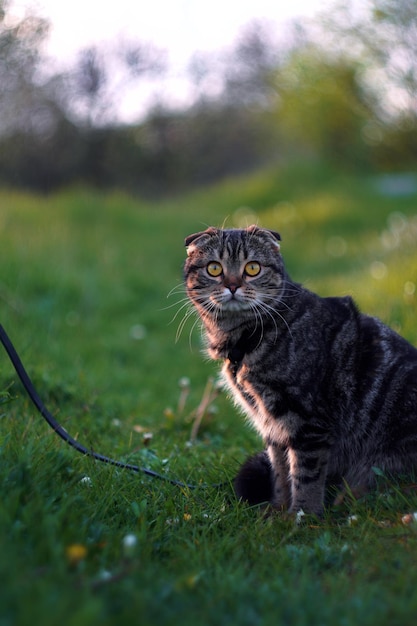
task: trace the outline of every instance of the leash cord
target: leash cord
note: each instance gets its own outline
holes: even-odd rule
[[[196,488],[196,485],[188,484],[163,475],[147,468],[115,460],[90,450],[73,438],[59,423],[45,406],[25,369],[21,360],[12,342],[1,324],[0,325],[0,340],[20,380],[30,399],[37,410],[59,437],[76,450],[82,454],[93,458],[101,462],[138,473],[142,473],[148,476],[162,480],[179,487],[191,489]],[[216,487],[219,485],[212,485]]]

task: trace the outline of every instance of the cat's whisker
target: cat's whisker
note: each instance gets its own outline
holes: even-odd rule
[[[169,323],[169,324],[173,323],[178,316],[184,308],[185,308],[189,305],[192,309],[192,305],[188,295],[180,300],[168,306],[161,309],[161,311],[169,310],[170,309],[177,306],[181,305]]]
[[[200,318],[196,310],[187,299],[175,315],[171,323],[172,323],[183,309],[187,307],[188,303],[190,306],[189,310],[185,312],[184,316],[179,323],[176,335],[176,342],[178,341],[183,331],[185,326],[190,318],[195,314],[196,316],[196,320],[191,328],[189,335],[189,342],[191,347],[191,339],[193,330],[200,320]],[[205,311],[199,314],[203,316],[208,315],[212,315],[213,311],[214,311],[217,317],[218,314],[216,305],[209,300],[203,295],[199,295],[198,299],[196,298],[200,305],[205,306]]]
[[[192,334],[195,328],[199,322],[201,322],[200,318],[198,317],[197,317],[190,330],[189,335],[189,345],[191,350],[192,348]],[[202,337],[203,335],[203,327],[201,323],[200,324],[200,331]]]
[[[169,325],[175,322],[175,321],[178,317],[184,310],[184,309],[188,309],[194,313],[195,312],[194,309],[190,308],[189,305],[190,303],[186,301],[184,301],[182,305],[180,307],[175,313],[171,320],[170,319]],[[180,303],[176,303],[177,306]]]
[[[261,330],[258,343],[257,344],[255,348],[255,349],[259,347],[261,345],[264,335],[264,325],[262,316],[254,303],[252,304],[251,302],[251,308],[254,313],[255,319],[255,327],[254,334],[258,326],[258,319],[260,326]]]
[[[292,335],[291,329],[284,316],[280,312],[277,307],[272,306],[263,301],[259,302],[258,301],[258,305],[269,318],[273,321],[275,328],[275,340],[277,340],[279,332],[275,317],[277,315],[282,320],[288,331],[291,337]],[[276,303],[276,298],[270,298]],[[290,312],[291,308],[287,307]]]
[[[287,311],[291,312],[293,310],[291,306],[281,299],[277,300],[277,298],[275,297],[264,297],[264,303],[264,304],[274,312],[278,313],[279,315],[279,307],[284,307]],[[270,305],[265,302],[268,298],[272,303],[273,301],[273,306]]]
[[[185,314],[179,323],[176,334],[175,340],[177,343],[180,338],[186,324],[189,318],[193,316],[196,312],[195,310],[191,308]],[[197,317],[197,322],[198,320],[198,315]]]
[[[173,319],[170,323],[174,320],[180,311],[184,308],[185,304],[190,304],[189,299],[188,297],[185,297],[180,300],[167,306],[160,309],[158,310],[161,311],[165,311],[181,305],[181,306],[178,311],[175,315]]]
[[[282,306],[290,312],[294,309],[285,301],[288,297],[286,291],[283,297],[277,298],[276,294],[262,294],[263,300],[266,303],[265,301],[270,301],[274,303],[274,306],[271,307],[271,309],[279,314],[278,306]],[[288,296],[294,298],[297,296]],[[296,293],[299,293],[298,289]]]
[[[273,324],[275,328],[275,341],[277,340],[278,336],[279,333],[277,324],[274,315],[271,313],[275,310],[264,302],[257,302],[257,307],[272,320]],[[262,316],[260,312],[259,315],[262,320]],[[288,324],[287,327],[288,329]]]
[[[289,297],[293,298],[299,296],[302,292],[301,286],[295,283],[292,283],[285,279],[282,282],[281,286],[284,293],[284,297]]]
[[[183,283],[179,283],[171,289],[168,293],[166,297],[168,298],[178,293],[187,293],[187,291]]]

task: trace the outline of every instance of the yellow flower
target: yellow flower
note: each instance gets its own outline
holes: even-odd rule
[[[84,559],[87,555],[87,549],[84,545],[80,544],[70,544],[66,549],[66,555],[70,565],[76,565]]]

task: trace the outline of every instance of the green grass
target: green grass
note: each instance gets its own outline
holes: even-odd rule
[[[8,191],[0,192],[1,259],[0,320],[11,336],[42,397],[72,435],[98,451],[194,483],[226,483],[218,488],[183,489],[95,462],[76,453],[54,435],[30,405],[3,353],[0,374],[0,542],[0,626],[124,624],[309,625],[414,624],[417,607],[417,524],[403,525],[402,515],[417,510],[417,493],[409,479],[356,501],[349,498],[319,521],[310,518],[297,527],[291,519],[265,515],[235,500],[230,482],[244,456],[260,448],[260,442],[223,395],[216,399],[201,424],[195,443],[189,444],[194,409],[200,404],[207,379],[216,375],[217,367],[200,356],[200,333],[190,320],[176,343],[175,339],[181,313],[172,322],[182,295],[166,296],[181,280],[185,236],[210,224],[234,226],[255,221],[281,232],[283,253],[292,277],[325,296],[353,293],[362,309],[379,316],[417,344],[416,302],[417,270],[417,197],[388,198],[379,194],[371,178],[352,178],[321,166],[316,168],[299,166],[266,171],[154,205],[117,193],[106,195],[78,188],[45,198]],[[181,377],[190,378],[190,391],[184,410],[178,409]],[[73,546],[82,545],[83,555],[78,561],[69,557]],[[130,533],[137,542],[129,551],[122,543]]]

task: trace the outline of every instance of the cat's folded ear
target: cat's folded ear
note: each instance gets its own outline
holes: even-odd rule
[[[272,236],[274,245],[275,245],[279,250],[280,246],[279,242],[281,241],[281,237],[279,233],[273,230],[267,229],[262,228],[254,224],[247,228],[247,231],[255,233],[255,232],[259,234],[264,233],[268,234],[268,236]]]
[[[210,227],[204,231],[198,232],[190,235],[185,238],[185,246],[188,248],[191,244],[196,242],[199,239],[204,237],[208,237],[219,234],[218,233],[218,229],[217,229],[213,227]]]
[[[274,245],[279,249],[280,249],[280,245],[281,237],[279,233],[275,231],[267,229],[266,232],[274,238]]]
[[[279,233],[275,231],[271,230],[268,230],[268,232],[272,235],[274,236],[277,241],[281,241],[281,237]]]

